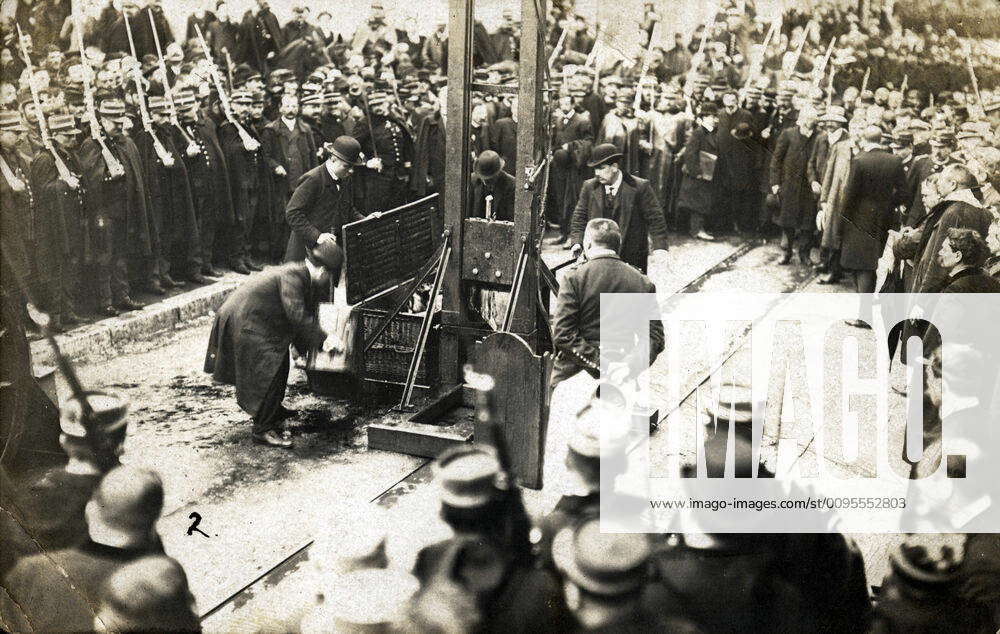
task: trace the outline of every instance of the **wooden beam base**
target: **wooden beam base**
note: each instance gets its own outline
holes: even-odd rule
[[[454,445],[471,441],[473,434],[473,425],[471,421],[462,421],[449,425],[436,425],[402,420],[397,423],[383,423],[369,425],[367,431],[369,449],[385,450],[433,459],[446,449]]]

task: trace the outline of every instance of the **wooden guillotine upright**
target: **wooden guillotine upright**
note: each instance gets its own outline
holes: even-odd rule
[[[369,447],[433,457],[449,445],[476,439],[474,416],[454,417],[455,410],[471,411],[474,401],[471,388],[463,384],[465,365],[493,377],[496,418],[509,450],[513,469],[522,485],[540,489],[548,404],[548,326],[539,281],[554,279],[539,257],[541,230],[535,184],[542,185],[543,143],[547,136],[542,97],[547,61],[544,49],[547,0],[522,0],[522,29],[517,87],[473,82],[473,56],[474,0],[449,0],[447,117],[446,124],[446,174],[443,205],[446,248],[440,278],[442,300],[437,361],[439,386],[435,396],[405,419],[368,426]],[[516,92],[518,99],[516,198],[513,223],[469,218],[469,195],[472,163],[470,132],[472,90],[495,93]],[[503,318],[492,328],[477,320],[469,304],[484,291],[508,295]],[[405,394],[401,405],[410,404]]]

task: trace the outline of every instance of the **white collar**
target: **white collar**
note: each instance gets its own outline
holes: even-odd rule
[[[290,131],[294,130],[297,122],[295,118],[290,119],[285,117],[281,117],[281,119],[284,124]]]
[[[842,136],[844,132],[844,128],[839,127],[829,133],[828,138],[831,145],[839,141]]]
[[[605,186],[607,192],[607,188],[610,188],[610,196],[616,196],[623,180],[623,172],[619,169],[618,175],[614,183]]]
[[[982,203],[976,199],[971,189],[966,188],[966,189],[955,190],[945,197],[942,202],[950,201],[963,202],[977,208],[982,208]]]

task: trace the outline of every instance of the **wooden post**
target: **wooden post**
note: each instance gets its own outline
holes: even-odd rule
[[[461,271],[463,240],[463,220],[466,215],[466,198],[469,185],[470,127],[470,85],[472,76],[473,42],[473,0],[449,0],[448,93],[446,106],[446,160],[444,208],[444,226],[451,229],[452,257],[445,272],[442,311],[442,334],[440,342],[440,380],[445,386],[463,382],[461,370],[465,361],[461,338],[455,327],[468,323],[468,308],[463,299]]]
[[[538,242],[537,227],[537,210],[532,204],[535,192],[524,188],[527,170],[533,166],[538,148],[538,140],[546,137],[546,122],[542,121],[542,109],[541,88],[544,84],[545,58],[543,39],[547,6],[547,0],[522,0],[522,28],[519,64],[517,153],[517,163],[521,168],[516,175],[514,234],[516,240],[526,239],[531,247]],[[521,335],[533,349],[537,350],[537,339],[538,323],[535,298],[537,293],[536,275],[526,274],[523,279],[518,302],[514,312],[510,331]],[[542,12],[538,19],[527,19],[537,11]],[[540,192],[542,180],[538,179],[536,187]]]

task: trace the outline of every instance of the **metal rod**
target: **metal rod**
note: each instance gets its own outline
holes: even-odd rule
[[[506,309],[500,332],[510,332],[511,324],[513,317],[515,308],[518,300],[526,266],[528,254],[528,242],[525,235],[522,239],[522,247],[518,258],[511,289],[511,298]]]
[[[417,371],[421,362],[432,322],[437,295],[440,290],[444,276],[451,254],[450,242],[446,242],[437,269],[428,304],[409,369],[401,400],[398,408],[402,410],[410,407],[410,402],[416,378]]]

